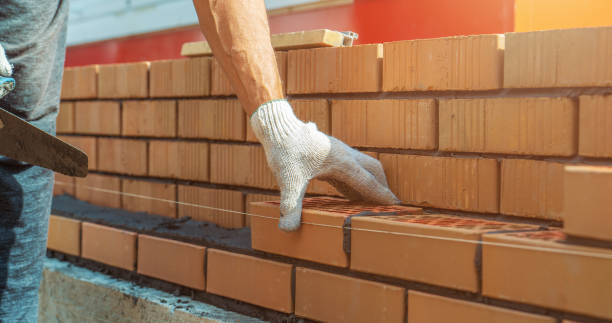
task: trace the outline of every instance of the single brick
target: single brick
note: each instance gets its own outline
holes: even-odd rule
[[[151,141],[149,149],[150,158],[149,159],[149,176],[172,178],[199,181],[209,181],[209,144],[201,142]]]
[[[267,189],[279,189],[274,176],[267,164],[265,153],[262,146],[226,144],[211,144],[210,163],[210,180],[214,183],[256,187]]]
[[[179,101],[178,110],[178,131],[179,137],[186,138],[204,138],[226,140],[244,141],[246,122],[245,114],[238,100],[230,99],[225,100],[183,100]]]
[[[150,93],[151,97],[181,97],[208,96],[210,93],[210,66],[211,58],[205,57],[200,57],[196,58],[178,59],[173,60],[157,61],[151,62],[150,79]]]
[[[61,102],[60,105],[59,111],[56,122],[56,132],[59,134],[69,134],[74,133],[75,125],[74,107],[74,103],[70,102]]]
[[[168,100],[159,100],[143,101],[139,100],[137,101],[124,101],[122,109],[122,132],[124,136],[162,137],[176,137],[177,133],[177,125],[176,121],[177,115],[176,101]]]
[[[58,173],[53,174],[55,177],[54,182],[53,195],[60,195],[67,194],[75,197],[76,190],[75,183],[75,178],[70,176],[65,175]]]
[[[138,237],[138,273],[144,275],[185,286],[199,290],[205,290],[205,252],[206,248],[201,246],[140,234]]]
[[[75,102],[75,132],[81,134],[112,135],[121,135],[121,112],[119,102],[103,101],[86,101],[84,102]]]
[[[83,258],[89,259],[112,266],[128,270],[136,270],[136,254],[137,234],[133,232],[117,229],[111,227],[85,222],[82,225],[81,252]]]
[[[324,99],[300,99],[298,100],[291,100],[289,101],[297,118],[298,118],[305,122],[314,122],[319,130],[326,134],[331,135],[331,121],[330,110],[328,100]],[[247,141],[259,142],[251,128],[247,117]]]
[[[604,240],[612,240],[612,216],[610,212],[612,208],[612,201],[610,198],[610,192],[612,192],[612,167],[580,166],[566,166],[564,174],[564,205],[563,210],[564,232],[571,235]]]
[[[348,258],[343,249],[343,241],[344,237],[342,228],[347,217],[363,212],[391,212],[414,213],[421,212],[420,208],[397,206],[381,206],[371,205],[334,198],[321,197],[303,199],[302,210],[302,227],[296,232],[284,232],[278,229],[278,221],[280,214],[280,202],[261,202],[251,203],[249,207],[250,213],[260,216],[251,216],[251,240],[253,249],[340,267],[346,267],[350,264]]]
[[[332,135],[337,138],[352,146],[367,147],[396,148],[429,150],[437,148],[437,109],[434,99],[425,99],[421,100],[332,100]]]
[[[106,65],[101,65],[99,69],[98,80],[98,94],[100,98],[146,98],[148,95],[148,78],[149,62],[139,62],[135,63],[129,63]]]
[[[475,218],[436,214],[414,215],[415,214],[365,217],[353,217],[351,225],[351,269],[359,271],[474,292],[478,292],[478,273],[479,267],[475,264],[479,251],[478,243],[483,233],[495,231],[530,230],[538,230],[537,226],[532,225],[514,224]],[[452,267],[452,275],[447,274]],[[457,238],[463,241],[452,240]]]
[[[97,91],[97,83],[98,65],[89,65],[91,66],[86,66],[65,68],[63,74],[61,92],[61,99],[87,99],[96,98],[98,94]]]
[[[98,151],[99,155],[98,166],[98,170],[103,171],[132,175],[147,175],[147,142],[142,140],[120,139],[98,138]]]
[[[295,315],[322,322],[404,322],[405,314],[405,288],[389,285],[305,268],[297,267],[296,272]]]
[[[380,154],[380,160],[384,168],[390,188],[403,201],[410,204],[448,209],[453,209],[491,213],[497,213],[499,209],[499,198],[498,163],[495,159],[479,158],[458,158],[388,154]]]
[[[218,96],[216,95],[224,96],[235,95],[235,91],[234,91],[230,82],[218,61],[213,58],[211,62],[211,95]],[[278,69],[283,85],[283,92],[286,92],[287,59],[287,52],[275,52],[276,57]]]
[[[464,323],[482,322],[531,323],[553,323],[557,322],[555,318],[512,310],[476,303],[468,302],[440,296],[423,293],[412,290],[408,292],[408,322],[431,323],[445,322]]]
[[[377,92],[381,90],[381,62],[383,55],[383,44],[369,44],[349,47],[338,47],[292,50],[288,52],[287,65],[287,93],[291,94],[314,93],[370,92]]]
[[[251,209],[250,207],[250,203],[257,202],[273,201],[277,201],[281,200],[279,194],[274,195],[262,194],[246,194],[245,201],[246,214],[245,217],[245,226],[250,227],[251,225],[251,214],[254,214]]]
[[[80,200],[88,202],[95,205],[114,208],[121,208],[121,202],[120,195],[121,187],[121,183],[118,177],[94,174],[90,174],[84,178],[76,178],[76,198]]]
[[[523,33],[507,33],[504,63],[504,86],[508,88],[561,87],[608,86],[612,85],[612,68],[608,59],[612,56],[612,47],[609,40],[612,36],[612,27],[599,27],[595,28],[569,29],[527,32]]]
[[[175,218],[177,214],[176,197],[176,190],[177,188],[175,184],[147,181],[124,179],[122,181],[122,193],[128,193],[121,196],[122,208],[134,212],[145,212],[151,214],[160,215]]]
[[[293,313],[292,276],[292,265],[214,249],[209,249],[207,261],[207,281],[206,292],[249,303],[282,312],[287,313]]]
[[[54,215],[50,215],[49,222],[47,244],[47,248],[67,254],[76,256],[80,256],[81,232],[81,221]]]
[[[216,189],[179,185],[178,188],[178,197],[179,205],[178,210],[179,218],[189,217],[195,220],[211,222],[226,228],[241,228],[245,226],[244,207],[244,198],[242,192],[238,191]],[[220,210],[229,210],[235,212],[222,211]]]
[[[83,151],[88,157],[88,170],[97,170],[97,137],[75,136],[58,136],[59,139]]]
[[[579,141],[578,150],[580,155],[591,157],[612,157],[612,94],[605,96],[581,96],[579,110]]]
[[[516,159],[504,159],[501,164],[501,181],[500,212],[504,214],[560,220],[563,208],[563,191],[564,187],[563,170],[563,164],[552,162]]]
[[[503,68],[504,35],[489,35],[459,36],[434,39],[424,39],[392,42],[384,44],[383,75],[383,88],[384,92],[401,91],[456,90],[484,90],[502,88]]]
[[[612,319],[612,281],[609,276],[612,271],[612,251],[603,248],[585,247],[568,244],[563,233],[559,231],[541,231],[530,233],[495,234],[484,235],[482,266],[483,294],[490,297],[535,305],[570,312],[608,319]]]
[[[494,98],[492,99],[463,99],[441,100],[439,107],[439,140],[440,150],[450,151],[500,153],[530,155],[573,156],[577,150],[577,109],[571,98]]]

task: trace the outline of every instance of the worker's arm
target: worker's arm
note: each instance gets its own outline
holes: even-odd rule
[[[310,179],[317,177],[328,181],[349,198],[385,204],[394,204],[399,202],[388,188],[384,172],[378,160],[353,149],[336,139],[321,133],[313,123],[305,123],[296,118],[290,105],[285,99],[273,49],[271,44],[264,0],[194,0],[201,28],[214,54],[228,77],[247,115],[254,132],[264,148],[269,166],[275,175],[281,191],[281,216],[279,225],[282,230],[296,230],[300,225],[302,200]]]

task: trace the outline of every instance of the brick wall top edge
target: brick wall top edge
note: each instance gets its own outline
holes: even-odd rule
[[[476,35],[460,35],[443,37],[431,38],[412,39],[408,40],[400,40],[388,42],[384,42],[381,44],[395,44],[415,42],[429,41],[446,40],[456,39],[460,40],[464,39],[485,38],[497,38],[502,39],[506,36],[503,34],[480,34]]]

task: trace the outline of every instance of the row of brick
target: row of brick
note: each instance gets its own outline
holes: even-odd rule
[[[390,148],[420,150],[436,150],[448,152],[488,153],[569,157],[577,154],[588,157],[612,158],[612,132],[612,95],[581,96],[578,105],[570,98],[525,97],[520,98],[445,99],[395,100],[330,100],[291,100],[296,114],[301,120],[315,122],[320,130],[356,147]],[[168,100],[128,101],[121,102],[97,101],[63,102],[58,120],[58,133],[136,137],[156,137],[206,139],[257,142],[238,100]]]
[[[402,287],[335,274],[279,262],[131,232],[56,216],[50,218],[48,248],[54,250],[81,257],[195,289],[287,313],[294,313],[298,316],[320,321],[333,322],[404,322],[407,315],[408,322],[439,322],[451,319],[455,322],[486,322],[494,320],[509,322],[555,322],[554,318],[511,310],[414,291],[407,291]]]
[[[604,249],[566,245],[560,231],[543,231],[495,234],[493,226],[509,228],[508,224],[503,225],[448,217],[441,219],[434,215],[404,215],[395,220],[389,217],[354,218],[354,230],[351,241],[352,270],[448,287],[448,281],[465,279],[469,275],[476,275],[474,256],[478,240],[482,238],[482,294],[489,297],[590,316],[611,319],[612,313],[608,305],[612,298],[606,274],[612,269],[611,251]],[[292,295],[292,275],[293,265],[130,232],[104,226],[53,216],[50,221],[48,248],[89,259],[181,285],[283,312],[320,321],[373,322],[383,317],[392,322],[402,322],[405,315],[406,291],[401,287],[299,267],[295,268],[295,296]],[[410,291],[408,295],[409,321],[429,317],[433,323],[457,315],[460,322],[484,321],[491,316],[519,322],[527,320],[555,322],[553,319]],[[302,233],[302,238],[312,242],[325,236]],[[455,238],[446,240],[427,239],[421,236],[437,234],[442,238]],[[457,239],[467,239],[476,242],[462,247]],[[395,233],[392,242],[382,229]],[[420,235],[400,235],[418,231]],[[337,248],[335,242],[325,248]],[[453,275],[448,275],[448,268],[453,268]],[[461,285],[452,287],[465,290]],[[476,284],[470,277],[469,284]],[[473,270],[466,270],[469,264]]]
[[[612,85],[612,71],[610,67],[612,27],[599,28],[511,33],[505,35],[480,35],[404,41],[348,47],[304,49],[276,53],[280,72],[288,94],[451,90],[487,90],[505,88],[599,87]],[[213,63],[211,58],[202,57],[175,60],[68,68],[65,72],[62,99],[109,98],[186,97],[232,94],[231,87],[217,63]]]
[[[243,213],[249,209],[245,208],[250,202],[272,200],[278,199],[278,195],[244,193],[240,191],[232,190],[207,188],[145,180],[122,179],[112,176],[92,174],[82,179],[76,179],[56,173],[56,182],[54,188],[54,195],[68,194],[80,200],[99,206],[114,208],[119,208],[134,212],[142,212],[174,218],[188,216],[197,221],[206,221],[228,228],[239,228],[250,225],[250,218]],[[196,205],[203,205],[211,208],[201,208]]]
[[[372,157],[379,158],[385,171],[390,188],[405,203],[419,206],[487,213],[562,220],[564,197],[564,168],[566,164],[558,162],[521,159],[465,158],[410,155],[385,153],[369,153]],[[83,149],[90,157],[90,169],[119,174],[197,181],[274,190],[278,190],[278,185],[267,164],[262,146],[196,142],[118,139],[71,136],[61,138]],[[338,192],[326,182],[314,179],[306,192],[310,193],[337,196]]]

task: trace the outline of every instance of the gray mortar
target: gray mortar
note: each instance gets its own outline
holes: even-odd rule
[[[74,322],[84,320],[89,321],[104,320],[109,319],[115,322],[218,322],[265,322],[258,319],[232,312],[182,296],[175,296],[155,289],[139,286],[133,283],[116,279],[109,276],[54,259],[46,259],[44,266],[44,278],[40,291],[40,317],[39,322]]]
[[[226,229],[211,223],[192,220],[188,217],[176,219],[146,213],[130,212],[126,210],[96,206],[76,199],[68,195],[54,196],[51,213],[63,216],[90,222],[117,227],[140,233],[147,233],[193,243],[214,247],[219,247],[239,251],[251,251],[251,235],[250,228],[232,229]]]

